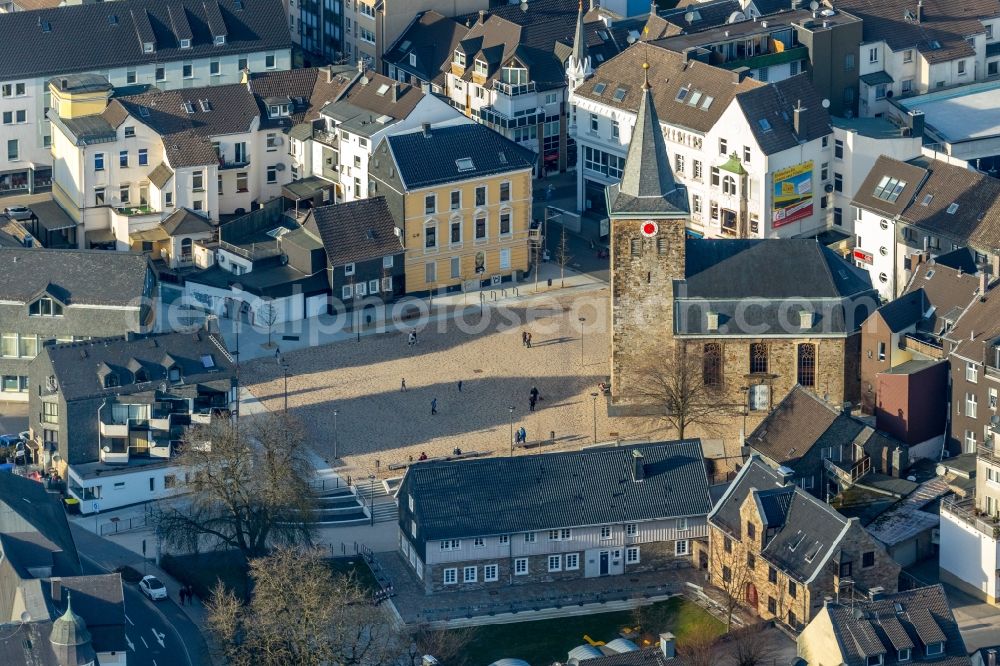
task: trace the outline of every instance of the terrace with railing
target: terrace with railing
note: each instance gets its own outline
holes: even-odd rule
[[[940,506],[942,517],[946,514],[974,528],[987,537],[995,540],[1000,538],[1000,518],[993,517],[983,514],[977,509],[974,498],[966,498],[951,497],[943,499]]]

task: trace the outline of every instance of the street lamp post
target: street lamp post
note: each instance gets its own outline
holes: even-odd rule
[[[513,419],[514,407],[510,405],[509,409],[510,419],[510,456],[513,457],[514,447]]]
[[[374,490],[375,474],[369,474],[370,486],[370,491],[369,504],[371,520],[371,525],[374,526]]]
[[[591,395],[593,399],[593,441],[595,445],[597,442],[596,414],[596,404],[598,396],[598,392],[593,392],[589,395]]]
[[[743,426],[741,440],[741,445],[745,445],[747,435],[746,431],[747,425],[747,419],[749,411],[749,396],[750,386],[743,386],[739,389],[745,394],[745,398],[743,408]]]
[[[585,317],[579,317],[580,329],[580,353],[581,367],[584,362],[584,330],[583,330],[586,319]]]
[[[334,458],[336,461],[339,457],[338,452],[338,426],[337,422],[338,410],[334,408],[333,412],[334,420],[334,435],[333,439],[334,449]]]
[[[287,415],[288,407],[288,365],[282,364],[283,381],[284,389],[283,393],[284,395],[284,411]]]

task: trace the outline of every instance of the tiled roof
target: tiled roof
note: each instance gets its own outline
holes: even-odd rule
[[[310,121],[319,117],[319,110],[326,104],[338,98],[358,74],[355,68],[329,66],[321,68],[311,68],[251,73],[250,87],[257,98],[261,116],[261,128],[276,127],[290,128],[296,124]],[[293,107],[291,115],[287,118],[275,119],[268,118],[266,100],[271,98],[286,99]]]
[[[166,164],[161,162],[160,164],[151,171],[148,177],[149,181],[159,189],[163,189],[163,186],[173,177],[174,173]]]
[[[596,448],[574,451],[511,457],[498,457],[452,462],[436,461],[410,466],[404,478],[399,497],[412,496],[421,541],[513,533],[582,526],[703,515],[710,509],[707,479],[699,440],[685,441]],[[644,465],[644,481],[633,481],[634,451],[642,452]]]
[[[532,168],[535,163],[535,153],[477,122],[457,125],[431,128],[428,137],[421,130],[388,136],[371,156],[377,161],[382,156],[390,157],[389,148],[406,189],[412,190],[456,181],[478,179]],[[463,160],[471,160],[471,165]]]
[[[822,105],[822,99],[810,82],[807,74],[801,74],[784,80],[737,94],[736,99],[745,116],[758,145],[765,154],[770,155],[832,133],[829,113]],[[794,110],[801,107],[799,132],[794,131]]]
[[[981,297],[973,301],[945,336],[946,339],[954,343],[951,352],[961,357],[979,362],[988,361],[995,365],[994,350],[1000,341],[1000,285],[995,285],[986,292],[985,298]]]
[[[644,34],[644,39],[651,40],[678,34],[682,31],[686,33],[696,32],[725,24],[734,13],[742,11],[741,3],[737,0],[715,0],[707,2],[679,2],[677,7],[661,12],[654,17],[650,17],[647,26],[650,30]],[[692,20],[688,21],[688,13],[692,14]]]
[[[148,258],[143,254],[97,250],[77,250],[0,248],[0,300],[10,300],[25,303],[45,290],[65,304],[109,305],[138,307],[150,267]],[[113,274],[113,281],[107,278]]]
[[[711,130],[736,94],[767,85],[749,78],[741,82],[737,74],[697,61],[687,61],[683,55],[652,44],[636,43],[598,67],[592,76],[574,91],[574,95],[614,108],[633,113],[637,112],[642,95],[643,63],[650,64],[649,76],[657,117],[672,125],[700,132]],[[683,96],[679,95],[682,87],[690,91]],[[622,90],[621,99],[615,99],[619,89]]]
[[[432,82],[443,87],[445,75],[441,68],[442,63],[448,61],[458,43],[469,29],[464,24],[453,18],[444,16],[435,11],[431,10],[420,13],[384,56],[384,60],[424,81]],[[415,59],[415,64],[410,63],[411,53]]]
[[[346,203],[318,207],[311,210],[304,224],[305,228],[321,239],[330,265],[338,266],[350,263],[357,263],[397,254],[403,251],[401,239],[395,234],[396,224],[384,197],[378,196]]]
[[[840,412],[808,390],[796,386],[789,393],[747,438],[746,445],[779,465],[796,460],[808,452],[839,416]]]
[[[123,107],[133,119],[150,127],[162,137],[165,154],[172,168],[218,164],[218,156],[212,144],[212,137],[249,131],[259,112],[256,99],[244,84],[224,85],[163,91],[155,90],[137,95],[112,99],[105,113],[119,113],[118,106]]]
[[[915,15],[916,3],[911,0],[841,0],[835,5],[839,9],[863,19],[863,40],[866,44],[885,40],[891,49],[897,53],[904,49],[915,48],[930,64],[934,64],[963,57],[973,57],[975,52],[965,38],[986,33],[981,20],[1000,16],[1000,7],[995,0],[967,0],[957,3],[952,0],[924,0],[922,19],[919,23],[915,20],[906,18],[907,11]]]
[[[915,270],[910,282],[907,286],[907,292],[918,291],[922,293],[927,306],[926,312],[933,307],[933,316],[920,323],[919,328],[935,335],[940,335],[946,328],[954,324],[957,318],[954,313],[963,311],[971,303],[979,288],[979,279],[974,264],[971,271],[965,256],[969,255],[968,249],[960,249],[920,264]],[[950,324],[946,322],[950,317]]]
[[[0,475],[0,533],[11,534],[39,533],[49,542],[62,551],[62,555],[56,562],[54,575],[78,575],[81,571],[80,561],[65,513],[57,495],[49,494],[42,484],[26,478],[11,474]]]
[[[171,236],[189,235],[201,233],[211,232],[213,227],[209,219],[201,215],[186,208],[180,207],[160,222],[160,226]]]
[[[911,663],[925,658],[925,647],[930,644],[944,641],[944,656],[933,659],[934,663],[946,666],[968,666],[971,661],[942,585],[934,585],[881,596],[875,600],[855,599],[850,602],[830,603],[826,608],[832,628],[834,639],[838,642],[845,666],[867,666],[868,658],[884,653],[883,665],[888,666]],[[911,648],[913,653],[906,662],[898,662],[898,650]]]
[[[0,14],[0,62],[4,63],[2,78],[8,80],[85,71],[98,71],[131,65],[148,64],[291,48],[291,41],[281,0],[243,0],[237,10],[237,0],[121,0],[114,3],[89,3],[29,11]],[[181,49],[167,10],[187,16],[192,32],[191,48]],[[216,46],[209,24],[213,15],[221,18],[225,34],[225,45]],[[138,24],[151,31],[155,47],[153,53],[144,53]]]
[[[778,474],[756,456],[752,456],[740,471],[723,497],[715,506],[709,519],[712,524],[735,536],[742,534],[741,507],[748,496],[755,494],[759,500],[767,501],[769,497],[781,498],[780,503],[773,499],[774,509],[766,513],[767,528],[778,528],[776,532],[760,553],[763,559],[801,582],[809,582],[818,572],[830,553],[835,552],[849,524],[848,520],[828,505],[795,486],[784,486]]]
[[[395,81],[384,75],[367,71],[363,77],[359,76],[345,88],[344,92],[334,101],[322,107],[321,113],[347,125],[348,131],[359,132],[367,134],[376,130],[365,131],[363,126],[381,127],[390,122],[407,118],[426,95],[419,87]]]
[[[943,235],[978,248],[977,240],[986,242],[985,248],[990,250],[995,246],[988,244],[995,238],[1000,238],[1000,181],[972,169],[921,156],[906,163],[881,155],[870,171],[854,197],[852,204],[888,216],[897,216],[905,222],[933,235]],[[875,195],[886,179],[894,179],[905,183],[894,202]]]
[[[131,339],[113,338],[94,341],[69,343],[46,346],[41,353],[47,355],[56,377],[59,391],[67,401],[106,394],[126,394],[151,389],[147,382],[137,383],[135,375],[141,369],[145,371],[149,382],[166,381],[170,366],[177,366],[186,385],[222,380],[232,376],[234,367],[222,340],[206,332],[164,334]],[[111,373],[117,375],[118,385],[106,389],[102,378]]]
[[[897,333],[920,322],[929,306],[925,293],[921,288],[906,294],[880,307],[877,311],[885,322],[891,332]]]

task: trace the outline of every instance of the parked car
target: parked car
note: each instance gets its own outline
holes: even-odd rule
[[[139,584],[140,591],[147,596],[150,600],[155,601],[166,599],[168,596],[166,586],[153,575],[148,575],[143,577]]]
[[[0,436],[0,446],[7,447],[14,446],[15,444],[23,442],[23,437],[19,434],[5,434]]]
[[[28,206],[11,206],[4,209],[4,213],[10,218],[16,220],[26,220],[32,218],[32,212]]]

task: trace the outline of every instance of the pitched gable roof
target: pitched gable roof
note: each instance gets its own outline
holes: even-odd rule
[[[403,251],[402,241],[396,234],[396,225],[384,197],[378,196],[346,203],[318,207],[311,210],[304,224],[305,228],[321,239],[330,265],[335,266],[366,261],[397,254]]]
[[[0,299],[26,303],[43,290],[57,290],[60,301],[67,304],[108,305],[139,307],[139,300],[143,295],[150,266],[148,258],[143,254],[97,250],[68,250],[33,248],[29,249],[0,248]],[[114,280],[107,279],[107,275],[115,275]]]
[[[822,105],[822,98],[811,83],[807,74],[801,74],[784,80],[737,94],[736,99],[763,153],[770,155],[797,146],[802,143],[831,134],[830,115]],[[797,132],[794,123],[795,108],[799,108],[800,123]]]
[[[170,0],[121,0],[114,3],[88,3],[22,12],[0,14],[0,62],[4,63],[3,79],[8,80],[85,71],[101,71],[119,67],[292,48],[284,10],[280,0],[244,0],[237,9],[237,0]],[[167,10],[177,16],[184,15],[188,20],[192,42],[189,48],[181,49]],[[154,42],[154,52],[145,52],[132,16],[148,17],[143,23],[143,29],[152,33],[143,38]],[[225,32],[225,43],[221,45],[215,43],[213,30]]]
[[[450,59],[452,53],[468,29],[464,24],[453,18],[444,16],[432,9],[418,15],[387,52],[383,59],[401,70],[414,75],[419,79],[443,86],[445,77],[440,65]],[[411,55],[415,62],[411,63]]]

